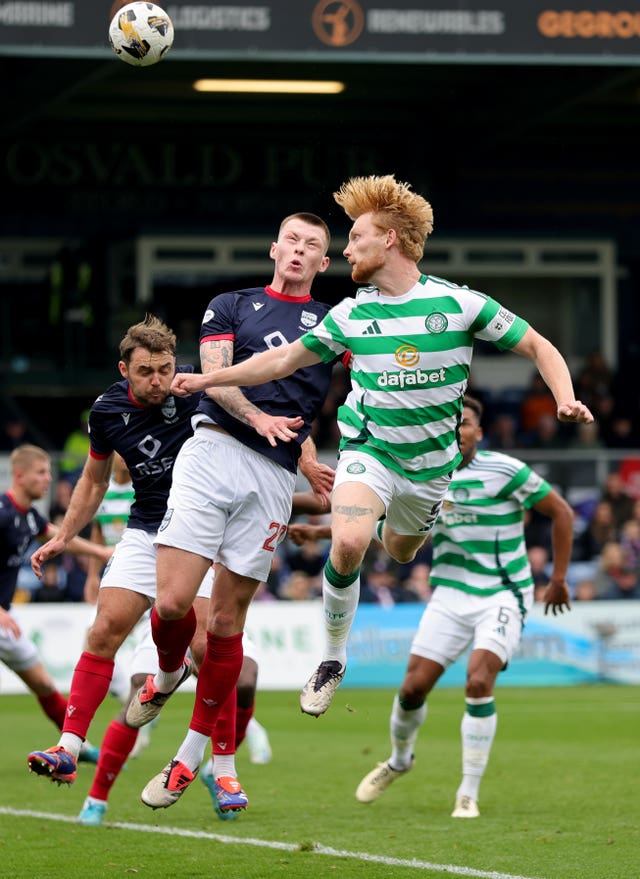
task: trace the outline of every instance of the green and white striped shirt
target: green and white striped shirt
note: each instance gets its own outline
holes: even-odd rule
[[[491,341],[501,349],[509,349],[519,343],[529,325],[486,295],[435,277],[422,275],[418,283],[402,297],[383,296],[375,287],[363,288],[331,309],[320,324],[300,338],[304,345],[326,362],[347,351],[352,353],[351,379],[352,389],[337,415],[341,436],[340,449],[358,449],[377,458],[386,466],[415,481],[427,481],[452,471],[461,461],[456,433],[462,410],[462,400],[468,381],[475,338]]]
[[[106,546],[115,546],[120,539],[127,525],[131,507],[135,499],[135,493],[132,483],[118,484],[112,477],[103,499],[96,513],[95,519],[100,525]]]
[[[433,553],[430,586],[448,586],[476,595],[491,595],[504,590],[516,593],[533,584],[524,537],[524,510],[531,507],[551,491],[551,486],[525,463],[506,454],[490,451],[478,451],[470,463],[454,472],[439,518],[432,531]]]

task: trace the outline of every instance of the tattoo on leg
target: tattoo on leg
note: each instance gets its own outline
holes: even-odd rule
[[[350,521],[354,521],[365,516],[372,516],[374,511],[370,508],[365,508],[355,505],[339,505],[334,508],[334,513],[339,513],[345,516]]]

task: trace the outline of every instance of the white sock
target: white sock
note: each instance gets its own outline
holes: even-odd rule
[[[62,747],[77,760],[79,756],[83,741],[82,737],[69,732],[63,732],[60,737],[58,745]]]
[[[463,716],[461,724],[462,754],[462,767],[463,777],[456,796],[467,796],[476,801],[479,799],[479,787],[486,768],[497,727],[497,716],[495,709],[493,697],[477,699],[466,699],[467,710]],[[483,706],[485,711],[490,705],[493,709],[493,713],[483,716],[473,716],[469,711],[477,710],[478,706]]]
[[[176,671],[169,672],[159,669],[154,678],[154,686],[162,693],[169,693],[175,688],[183,674],[184,662]]]
[[[206,748],[210,738],[193,730],[189,729],[185,738],[176,755],[176,759],[183,763],[193,772],[197,770],[203,761]]]
[[[417,709],[406,710],[400,706],[399,695],[395,694],[390,720],[390,733],[392,749],[391,755],[388,762],[393,769],[400,770],[406,769],[410,766],[414,751],[414,747],[420,727],[427,717],[427,705],[426,701]]]
[[[345,667],[347,660],[347,640],[359,602],[360,586],[360,579],[359,574],[349,586],[338,588],[331,585],[323,573],[323,605],[325,624],[325,647],[324,660],[337,660]]]
[[[214,778],[216,779],[229,776],[237,778],[237,773],[235,765],[235,754],[215,754],[213,757],[213,770]]]

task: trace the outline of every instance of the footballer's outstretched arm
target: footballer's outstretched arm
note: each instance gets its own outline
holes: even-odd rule
[[[225,368],[219,369],[200,375],[196,374],[176,373],[171,388],[172,392],[179,396],[184,396],[213,387],[238,386],[251,386],[260,384],[289,375],[297,369],[322,362],[321,357],[308,349],[299,339],[294,342],[257,354],[241,363]]]

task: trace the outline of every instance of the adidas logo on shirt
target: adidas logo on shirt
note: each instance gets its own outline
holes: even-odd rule
[[[373,321],[368,327],[363,330],[362,335],[378,335],[383,334],[377,321]]]

